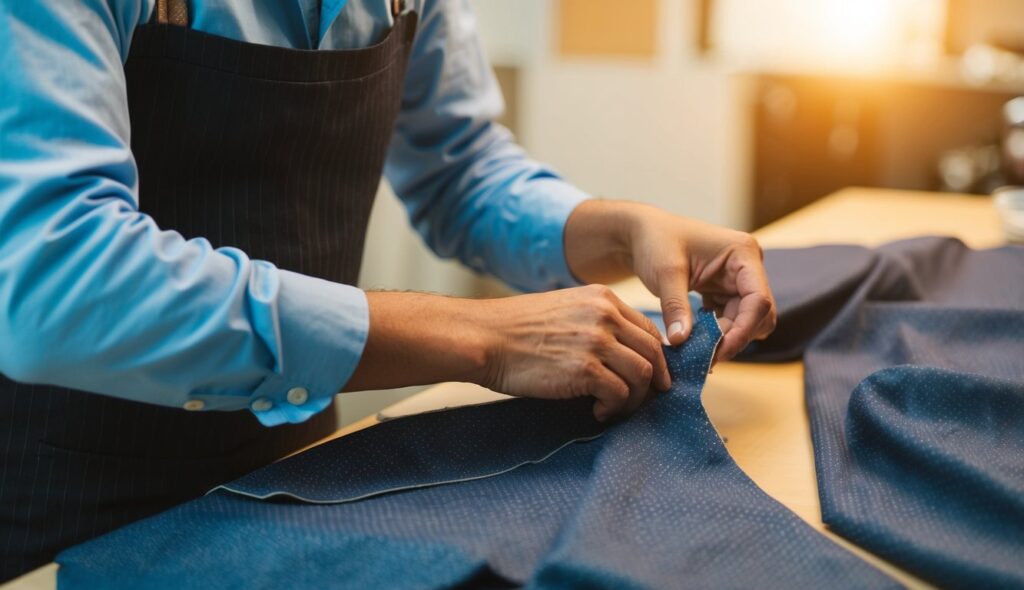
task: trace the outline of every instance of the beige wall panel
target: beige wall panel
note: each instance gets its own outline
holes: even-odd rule
[[[557,46],[562,56],[590,56],[640,58],[651,58],[655,56],[657,44],[657,0],[559,0],[558,5]]]

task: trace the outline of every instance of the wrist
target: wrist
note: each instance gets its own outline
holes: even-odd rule
[[[584,283],[608,283],[623,279],[633,273],[633,250],[634,238],[642,229],[643,221],[648,212],[649,206],[632,202],[594,199],[586,201],[577,206],[567,220],[565,231],[565,250],[567,263],[571,272]]]
[[[455,298],[423,293],[381,292],[367,292],[367,298],[370,315],[369,331],[362,358],[346,390],[383,389],[448,381],[480,382],[487,368],[490,351],[494,349],[490,335],[482,320],[481,301]]]
[[[496,373],[500,373],[505,327],[500,324],[508,310],[501,309],[503,299],[467,299],[460,301],[460,313],[463,317],[465,335],[453,343],[456,348],[455,354],[462,359],[460,363],[466,370],[461,380],[486,387],[493,387],[497,380]]]

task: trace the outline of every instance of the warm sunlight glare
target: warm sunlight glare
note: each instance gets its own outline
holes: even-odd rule
[[[825,41],[831,45],[829,52],[839,56],[854,58],[874,57],[892,41],[892,31],[895,3],[890,0],[826,0],[823,7],[821,31]]]
[[[725,54],[753,63],[777,63],[792,67],[810,64],[836,70],[861,70],[876,71],[893,68],[926,67],[941,57],[947,6],[947,0],[770,0],[721,0],[716,18],[718,41]]]

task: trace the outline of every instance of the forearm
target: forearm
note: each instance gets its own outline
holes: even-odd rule
[[[355,372],[345,387],[345,391],[384,389],[449,381],[483,382],[489,355],[493,348],[493,331],[487,325],[487,308],[494,305],[486,300],[462,299],[423,293],[407,292],[368,292],[369,330],[364,351]]]
[[[589,195],[560,179],[553,169],[528,157],[505,128],[495,122],[503,108],[500,90],[478,39],[471,14],[463,2],[444,0],[426,3],[404,87],[402,104],[384,171],[394,191],[405,204],[413,225],[430,248],[442,258],[457,258],[472,269],[498,277],[515,288],[527,291],[542,291],[578,285],[566,267],[562,248],[564,223],[572,209]]]
[[[345,390],[377,389],[450,381],[474,382],[504,393],[545,398],[596,396],[595,416],[602,420],[623,410],[630,411],[648,397],[652,386],[665,391],[670,383],[657,330],[649,320],[617,299],[606,287],[592,286],[488,300],[467,300],[420,293],[371,292],[367,294],[370,312],[369,333],[363,356]]]
[[[389,166],[386,170],[393,187],[408,209],[413,225],[434,252],[444,258],[456,258],[474,270],[496,276],[515,288],[527,291],[541,291],[578,285],[566,267],[562,244],[565,221],[575,207],[590,196],[556,176],[550,169],[528,158],[503,128],[491,123],[479,123],[480,127],[467,148],[459,152],[458,157],[449,155],[450,149],[424,150],[421,141],[411,141],[401,133],[394,138]]]

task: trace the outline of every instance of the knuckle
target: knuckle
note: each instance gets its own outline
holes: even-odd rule
[[[607,298],[603,298],[596,302],[597,307],[604,315],[614,315],[618,313],[618,309],[613,300]]]
[[[656,344],[657,344],[656,340],[660,337],[660,333],[657,327],[653,321],[645,315],[641,315],[641,321],[643,325],[643,329],[651,336],[652,340],[648,341],[653,350],[653,348],[657,348]]]
[[[612,398],[620,404],[624,404],[628,400],[630,393],[628,386],[621,382],[614,382],[609,389]]]
[[[765,317],[770,314],[772,307],[771,302],[768,297],[762,294],[755,294],[752,298],[754,302],[756,311],[760,316]]]
[[[662,306],[666,311],[679,312],[684,311],[688,305],[688,300],[684,297],[674,295],[664,296],[661,300]]]
[[[647,349],[645,357],[658,361],[662,358],[662,344],[659,340],[655,340],[652,338],[647,344]]]
[[[646,361],[642,361],[637,363],[636,373],[642,384],[646,387],[650,382],[653,377],[653,367],[651,363]]]
[[[591,303],[591,308],[595,318],[600,321],[606,321],[614,318],[617,312],[616,306],[606,299],[597,299]]]
[[[590,330],[582,334],[583,344],[586,349],[592,352],[596,352],[604,349],[609,344],[609,336],[601,330]]]
[[[613,294],[611,288],[606,285],[602,284],[591,284],[586,287],[592,296],[603,299],[607,299]]]
[[[757,239],[751,234],[743,232],[740,232],[737,240],[741,247],[753,250],[761,254],[762,249]]]
[[[601,373],[602,363],[595,358],[590,357],[580,361],[579,374],[580,374],[589,379],[600,379]]]

